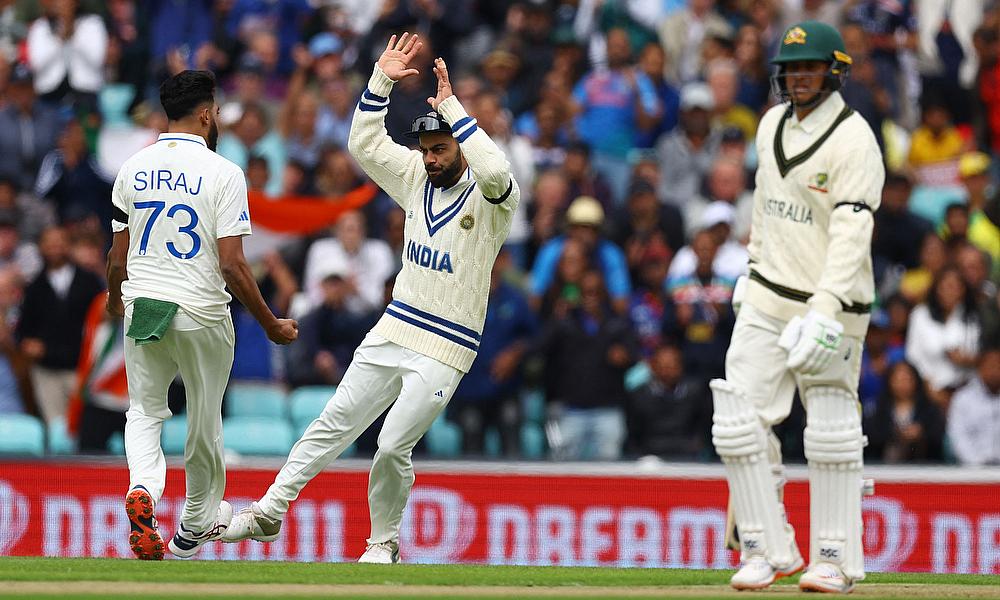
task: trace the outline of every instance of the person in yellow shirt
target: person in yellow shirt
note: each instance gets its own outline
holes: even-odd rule
[[[961,181],[968,194],[969,222],[967,237],[972,244],[990,255],[995,273],[1000,262],[1000,228],[996,225],[1000,220],[1000,200],[997,196],[997,191],[989,172],[991,160],[987,154],[978,151],[962,154],[958,163],[958,170]]]
[[[937,99],[925,100],[922,110],[922,124],[913,132],[908,160],[918,182],[923,185],[936,187],[958,185],[957,166],[959,157],[966,148],[967,144],[951,121],[951,116],[946,106]]]

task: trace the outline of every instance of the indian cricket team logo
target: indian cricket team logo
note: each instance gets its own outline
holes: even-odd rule
[[[783,45],[800,44],[806,44],[807,32],[800,27],[795,27],[787,31],[783,41]]]
[[[475,222],[474,217],[470,214],[466,214],[460,221],[460,228],[467,230],[471,230],[473,227]]]
[[[820,172],[811,177],[808,184],[809,189],[823,193],[828,193],[828,174],[824,172]]]

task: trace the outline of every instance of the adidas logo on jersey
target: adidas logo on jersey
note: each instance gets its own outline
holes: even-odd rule
[[[244,210],[245,211],[242,211],[238,219],[238,222],[249,222],[250,218],[248,212]]]
[[[442,398],[444,397],[443,391],[442,390],[438,390],[434,395],[434,396]]]

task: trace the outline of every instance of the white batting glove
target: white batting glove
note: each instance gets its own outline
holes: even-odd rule
[[[828,367],[836,355],[842,340],[843,325],[837,321],[811,309],[804,319],[796,316],[788,323],[779,338],[778,345],[788,352],[787,367],[803,375],[817,375]]]
[[[734,313],[738,314],[745,296],[748,279],[747,275],[740,275],[735,284],[732,297],[732,305]]]

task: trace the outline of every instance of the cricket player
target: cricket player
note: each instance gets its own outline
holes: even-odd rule
[[[234,331],[228,307],[227,285],[276,343],[286,344],[297,338],[297,323],[275,317],[265,303],[243,255],[242,237],[251,233],[244,174],[239,167],[214,152],[218,135],[214,77],[210,72],[187,70],[165,81],[160,88],[161,102],[169,120],[168,133],[161,134],[157,142],[135,154],[122,167],[113,186],[113,244],[108,255],[109,313],[125,319],[125,356],[130,405],[126,414],[125,445],[131,480],[125,506],[131,524],[130,547],[140,559],[162,560],[165,547],[156,527],[155,506],[164,490],[166,465],[160,443],[162,422],[171,416],[167,403],[167,388],[179,370],[186,393],[187,435],[185,447],[186,499],[177,531],[168,545],[173,554],[187,559],[204,543],[218,538],[232,519],[232,508],[222,499],[225,485],[221,417],[221,406],[234,356]]]
[[[780,446],[770,427],[786,419],[797,387],[808,415],[803,439],[810,480],[810,563],[799,584],[802,590],[847,593],[864,576],[861,509],[863,435],[857,394],[863,337],[867,329],[874,287],[870,249],[874,211],[878,208],[884,176],[882,156],[868,123],[844,103],[839,91],[852,65],[839,32],[820,22],[803,22],[788,29],[780,40],[773,83],[785,103],[772,108],[762,118],[755,141],[759,158],[749,247],[750,275],[740,286],[743,298],[726,360],[726,379],[711,381],[714,404],[713,442],[725,465],[741,548],[742,567],[730,580],[736,589],[760,589],[804,567],[780,499],[783,483]]]
[[[492,265],[507,236],[521,194],[504,155],[453,95],[445,62],[438,57],[433,70],[437,77],[437,97],[426,99],[434,111],[414,120],[410,134],[419,140],[419,152],[394,144],[383,126],[394,82],[419,73],[409,65],[422,46],[416,35],[391,36],[354,113],[348,148],[368,175],[405,210],[403,267],[395,282],[392,303],[359,347],[334,396],[294,446],[287,461],[264,496],[236,516],[222,540],[275,540],[284,514],[306,484],[350,444],[388,407],[368,483],[371,532],[359,563],[398,563],[400,521],[414,480],[411,451],[446,405],[476,356],[485,317]]]

